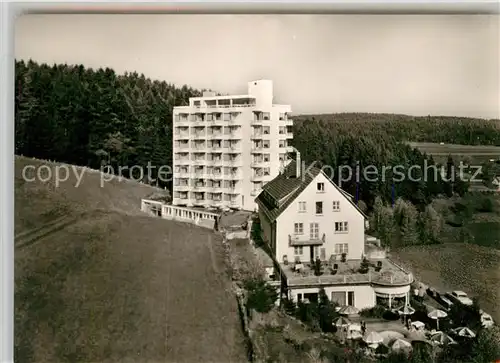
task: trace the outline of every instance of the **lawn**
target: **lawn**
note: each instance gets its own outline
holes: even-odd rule
[[[500,321],[500,281],[500,250],[473,244],[459,243],[445,243],[440,245],[422,246],[414,246],[392,251],[391,257],[411,270],[419,280],[434,287],[443,292],[455,290],[462,290],[474,297],[478,297],[481,306],[492,315],[496,322]]]
[[[231,291],[221,238],[210,231],[194,226],[145,216],[139,211],[140,199],[152,193],[155,189],[128,181],[110,183],[101,188],[98,174],[89,174],[78,189],[71,179],[58,189],[52,184],[23,181],[20,170],[28,163],[39,163],[30,159],[16,158],[16,226],[17,244],[15,254],[15,362],[242,362],[247,360],[246,348],[239,321],[236,301]],[[55,225],[43,228],[52,221],[56,221]]]
[[[491,159],[500,159],[500,147],[496,146],[481,146],[450,144],[445,144],[421,142],[408,142],[409,145],[420,150],[421,151],[433,156],[436,161],[445,161],[450,153],[455,159],[460,160],[464,158],[469,158],[474,163],[480,163],[488,161]]]

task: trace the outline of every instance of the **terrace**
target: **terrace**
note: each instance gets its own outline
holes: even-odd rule
[[[300,286],[322,286],[352,284],[372,284],[384,286],[402,286],[411,284],[414,280],[412,274],[407,272],[397,265],[388,259],[374,259],[369,260],[370,266],[366,273],[360,273],[361,260],[347,260],[346,262],[336,261],[332,262],[322,261],[322,274],[316,277],[313,266],[310,262],[280,264],[282,270],[287,279],[287,283],[289,287]],[[381,268],[376,268],[378,264]],[[337,269],[333,269],[336,265]]]

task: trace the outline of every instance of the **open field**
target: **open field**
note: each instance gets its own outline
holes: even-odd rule
[[[420,142],[408,142],[409,145],[420,150],[421,151],[433,156],[436,161],[446,161],[448,155],[451,155],[458,160],[468,157],[472,162],[479,163],[486,162],[492,159],[500,159],[500,146],[477,146],[469,145],[447,144]]]
[[[441,245],[421,246],[415,246],[392,251],[391,257],[411,270],[419,280],[434,287],[443,292],[455,290],[462,290],[471,295],[479,298],[480,304],[484,310],[491,314],[496,321],[500,321],[500,264],[500,251],[492,248],[463,243],[446,243]]]
[[[100,189],[99,174],[86,175],[80,188],[74,188],[75,180],[70,179],[59,188],[49,183],[25,182],[21,176],[21,168],[28,163],[40,164],[30,159],[16,158],[16,188],[15,312],[15,353],[17,362],[247,362],[246,348],[239,321],[236,301],[231,292],[221,238],[210,231],[195,226],[143,216],[140,210],[140,198],[151,194],[156,189],[128,181],[109,183]]]

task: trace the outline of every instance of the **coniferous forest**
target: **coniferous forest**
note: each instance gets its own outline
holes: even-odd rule
[[[52,65],[16,61],[16,83],[15,150],[17,154],[96,168],[105,163],[117,169],[117,165],[172,165],[172,110],[174,106],[187,104],[189,97],[200,96],[202,91],[186,86],[178,87],[163,81],[152,80],[136,73],[118,75],[110,68],[93,70],[80,65]],[[405,140],[467,144],[500,145],[500,129],[498,120],[489,120],[449,117],[413,117],[404,115],[348,113],[294,117],[294,143],[307,163],[314,161],[336,168],[340,165],[361,166],[373,165],[380,169],[384,165],[424,165],[424,159],[429,164],[434,163],[431,158],[405,144]],[[361,179],[358,184],[354,178],[342,184],[343,188],[363,201],[371,208],[377,195],[389,204],[396,197],[407,199],[421,209],[437,194],[464,193],[467,189],[466,182],[446,182],[439,176],[434,180],[415,182],[407,181],[393,183],[390,172],[376,182]],[[451,158],[445,168],[449,177],[454,162]],[[333,174],[333,179],[337,182],[338,175]]]

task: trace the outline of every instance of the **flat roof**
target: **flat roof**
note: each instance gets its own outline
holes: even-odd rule
[[[413,281],[413,275],[405,271],[385,257],[384,259],[370,259],[370,263],[376,265],[377,262],[382,262],[382,267],[380,271],[376,272],[373,267],[370,267],[369,272],[365,274],[357,272],[360,266],[361,260],[349,260],[345,262],[335,261],[338,266],[337,273],[333,274],[331,270],[333,263],[323,262],[323,274],[319,276],[315,276],[310,262],[302,262],[303,268],[299,273],[292,268],[296,264],[292,262],[286,265],[282,263],[280,265],[283,272],[287,279],[287,285],[292,288],[294,287],[313,286],[326,286],[352,284],[372,284],[387,286],[397,286],[410,285]]]

